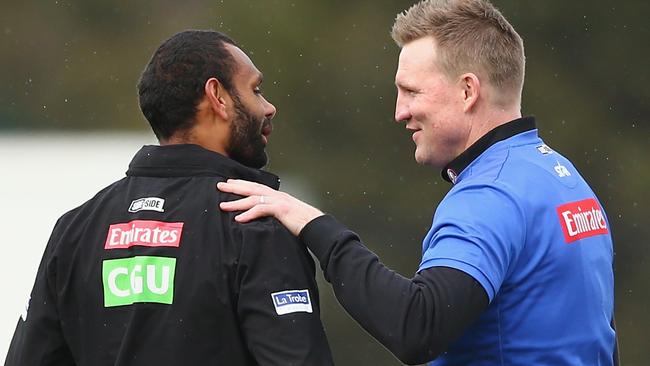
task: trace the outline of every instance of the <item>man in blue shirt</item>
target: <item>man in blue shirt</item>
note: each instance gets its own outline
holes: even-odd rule
[[[250,197],[220,205],[223,210],[245,210],[235,218],[242,223],[268,214],[276,217],[314,252],[343,307],[369,332],[406,364],[429,362],[433,365],[612,365],[617,363],[613,297],[613,251],[609,225],[601,203],[573,165],[539,138],[533,117],[522,118],[520,109],[524,75],[524,42],[499,11],[486,0],[424,0],[398,15],[391,34],[401,49],[395,81],[398,90],[395,118],[413,132],[416,162],[441,169],[443,177],[454,185],[435,211],[432,226],[424,240],[421,265],[412,280],[388,270],[361,242],[358,236],[328,215],[288,195],[254,183],[236,180],[218,184],[221,190]]]

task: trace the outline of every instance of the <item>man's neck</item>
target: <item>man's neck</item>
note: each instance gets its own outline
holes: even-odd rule
[[[483,136],[495,128],[509,122],[522,117],[519,105],[508,109],[495,109],[487,111],[474,117],[471,125],[472,127],[465,148],[467,149]]]
[[[185,131],[176,133],[166,140],[160,140],[160,146],[180,144],[191,144],[198,145],[206,149],[220,154],[228,157],[225,147],[225,139],[216,137],[214,136],[222,136],[226,134],[224,131],[217,131],[213,128],[196,128],[203,126],[199,123],[196,123],[195,128]],[[206,125],[211,127],[211,125]]]

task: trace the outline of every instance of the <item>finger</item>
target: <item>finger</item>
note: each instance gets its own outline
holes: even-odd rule
[[[250,189],[241,186],[234,183],[221,182],[217,182],[217,189],[223,192],[230,193],[247,196],[251,195]]]
[[[260,203],[259,202],[259,196],[252,196],[232,201],[224,201],[220,203],[220,208],[225,211],[244,211],[249,209]]]
[[[266,187],[262,185],[254,185],[246,184],[251,182],[230,180],[227,182],[218,182],[217,187],[220,191],[244,196],[259,195],[263,195]]]
[[[238,179],[228,179],[225,183],[232,184],[233,184],[239,187],[250,189],[252,191],[263,191],[272,190],[271,188],[265,185],[259,183],[246,180]]]
[[[237,222],[244,223],[263,217],[269,216],[273,216],[271,206],[267,205],[257,205],[234,217]]]

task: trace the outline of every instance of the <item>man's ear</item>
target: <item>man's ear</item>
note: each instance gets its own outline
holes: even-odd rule
[[[463,105],[463,112],[469,112],[475,106],[479,98],[481,91],[481,87],[479,78],[473,73],[467,73],[460,76],[460,83],[462,91]]]
[[[228,120],[227,104],[232,100],[220,81],[215,78],[209,78],[206,82],[204,86],[205,95],[209,104],[210,109],[217,115],[224,120]]]

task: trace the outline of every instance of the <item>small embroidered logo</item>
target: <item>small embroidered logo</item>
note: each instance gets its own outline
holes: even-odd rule
[[[128,212],[135,213],[144,210],[162,212],[164,212],[164,206],[165,200],[161,198],[155,197],[147,197],[145,198],[140,198],[135,200],[131,202]]]
[[[277,315],[281,315],[297,312],[302,312],[313,313],[312,306],[308,289],[302,290],[290,290],[272,293],[271,296]]]

